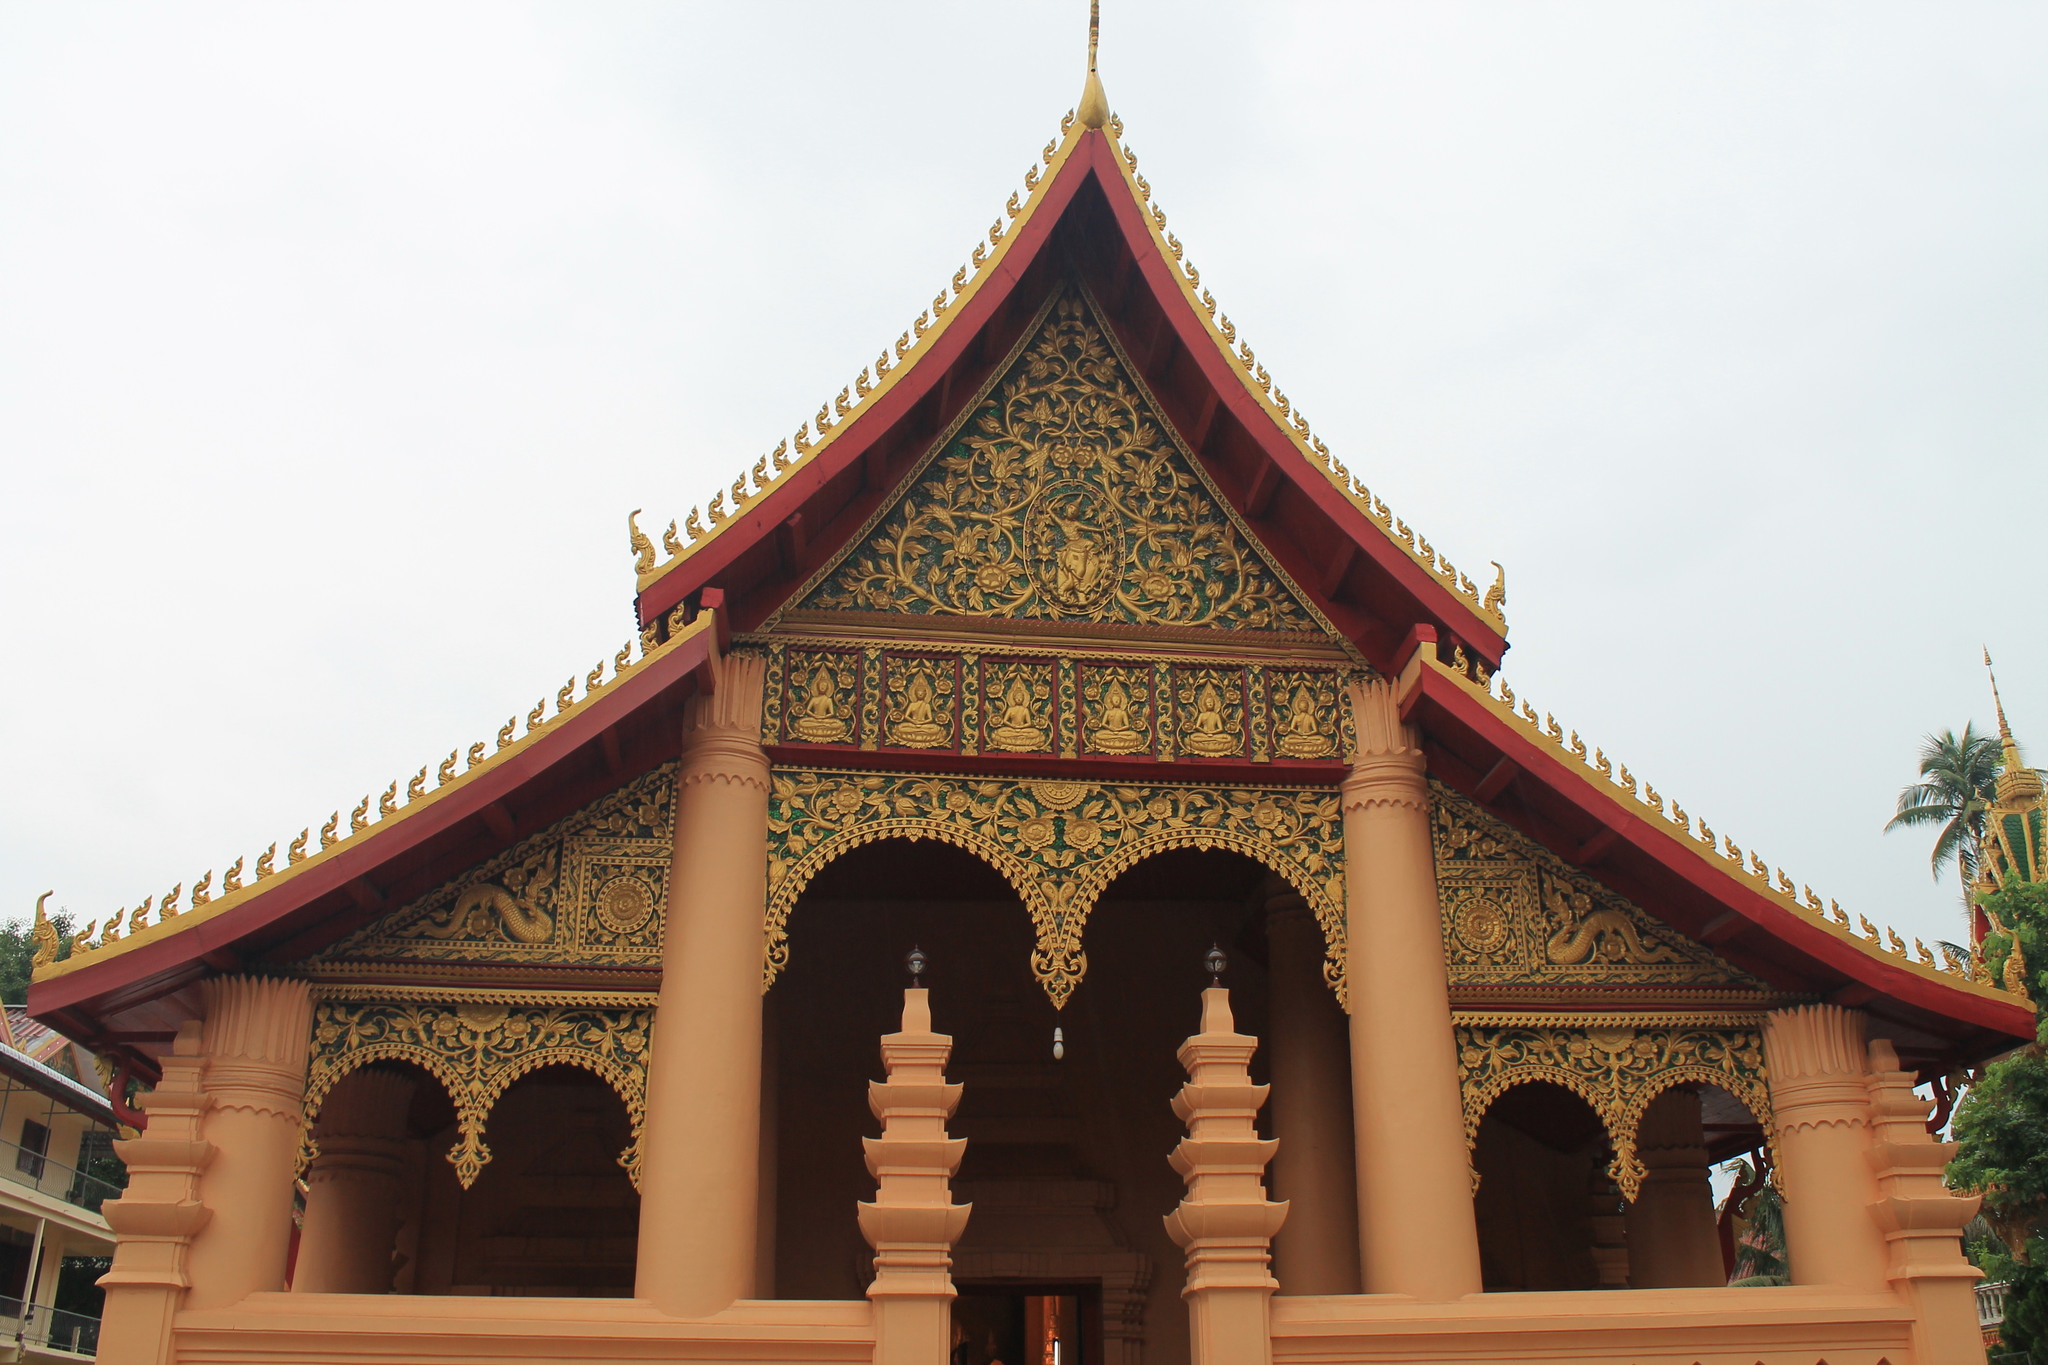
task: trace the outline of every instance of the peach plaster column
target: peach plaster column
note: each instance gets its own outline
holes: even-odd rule
[[[406,1175],[405,1123],[415,1084],[399,1074],[364,1069],[344,1078],[323,1104],[313,1132],[318,1152],[310,1167],[300,1246],[292,1287],[295,1292],[379,1294],[391,1291],[401,1194]]]
[[[1860,1013],[1826,1004],[1777,1010],[1766,1017],[1764,1033],[1791,1279],[1798,1284],[1829,1285],[1874,1293],[1888,1288],[1886,1246],[1870,1211],[1879,1198],[1877,1181],[1867,1157],[1871,1136],[1863,1022]]]
[[[761,1170],[762,980],[765,923],[768,761],[759,739],[764,663],[757,657],[736,654],[715,662],[715,690],[690,698],[685,714],[660,989],[648,1064],[636,1294],[674,1317],[707,1317],[756,1292]]]
[[[1273,1241],[1273,1268],[1283,1294],[1356,1294],[1359,1290],[1356,1176],[1352,1137],[1348,1024],[1324,978],[1325,942],[1322,930],[1299,894],[1282,883],[1269,887],[1265,926],[1270,955],[1269,1051],[1272,1130],[1280,1145],[1270,1168],[1275,1195],[1293,1210]]]
[[[1692,1091],[1675,1087],[1657,1098],[1639,1121],[1636,1147],[1647,1172],[1636,1199],[1624,1210],[1630,1287],[1634,1289],[1715,1286],[1726,1282],[1719,1246],[1700,1098]]]
[[[204,982],[203,1089],[212,1102],[203,1120],[203,1135],[215,1153],[198,1180],[198,1194],[212,1216],[193,1241],[187,1264],[190,1284],[185,1307],[197,1309],[227,1306],[255,1292],[283,1290],[291,1234],[295,1178],[311,1037],[312,1000],[303,981],[229,975]]]
[[[1362,1277],[1366,1293],[1400,1293],[1436,1302],[1482,1290],[1472,1184],[1435,877],[1424,761],[1417,732],[1401,723],[1394,686],[1377,680],[1353,685],[1350,693],[1358,750],[1343,792],[1351,1058]]]
[[[101,1212],[118,1237],[111,1270],[99,1282],[105,1291],[99,1352],[106,1360],[139,1365],[165,1365],[173,1356],[172,1324],[189,1279],[187,1271],[191,1241],[208,1223],[212,1213],[199,1199],[199,1183],[215,1152],[200,1134],[210,1099],[203,1090],[202,1023],[193,1019],[181,1028],[170,1054],[163,1059],[160,1083],[137,1101],[149,1120],[144,1134],[115,1142],[115,1150],[127,1166],[130,1182],[117,1200],[106,1202]]]

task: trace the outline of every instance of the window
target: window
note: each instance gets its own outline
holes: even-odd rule
[[[17,1170],[28,1174],[39,1181],[44,1174],[50,1134],[46,1126],[33,1120],[24,1120],[16,1162]]]

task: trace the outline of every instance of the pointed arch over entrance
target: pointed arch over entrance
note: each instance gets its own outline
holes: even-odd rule
[[[1262,787],[1121,783],[777,768],[771,796],[764,985],[771,985],[789,960],[788,920],[796,899],[820,869],[850,849],[884,838],[936,839],[976,853],[1001,873],[1029,910],[1034,932],[1032,972],[1056,1007],[1063,1007],[1088,970],[1082,936],[1095,901],[1117,876],[1155,854],[1175,849],[1233,849],[1277,873],[1300,893],[1325,934],[1325,978],[1341,996],[1345,945],[1342,825],[1337,791],[1330,787]]]

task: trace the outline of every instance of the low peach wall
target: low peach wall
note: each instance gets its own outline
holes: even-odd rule
[[[1892,1294],[1854,1294],[1817,1288],[1783,1287],[1485,1294],[1447,1303],[1424,1304],[1397,1296],[1276,1297],[1271,1301],[1274,1365],[1415,1365],[1495,1365],[1502,1361],[1587,1365],[1917,1365],[1946,1365],[1915,1360],[1910,1349],[1911,1317]]]
[[[181,1313],[175,1327],[177,1365],[415,1365],[531,1365],[535,1362],[702,1362],[706,1365],[802,1365],[872,1361],[875,1337],[870,1303],[863,1301],[742,1301],[709,1318],[681,1321],[663,1315],[643,1300],[624,1299],[456,1297],[260,1293],[229,1308]]]

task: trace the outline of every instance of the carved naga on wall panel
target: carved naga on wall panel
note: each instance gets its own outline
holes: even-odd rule
[[[1432,781],[1432,819],[1446,954],[1453,985],[1657,983],[1724,986],[1764,993],[1762,984],[1647,914],[1442,785]]]
[[[672,763],[632,781],[606,797],[317,954],[308,964],[329,976],[347,962],[434,962],[599,965],[651,965],[658,960],[672,841],[674,784]]]
[[[885,838],[938,839],[982,856],[1010,882],[1030,915],[1036,932],[1032,970],[1056,1005],[1063,1005],[1087,969],[1081,938],[1091,908],[1113,878],[1151,854],[1171,848],[1234,848],[1279,873],[1301,893],[1324,929],[1328,952],[1325,975],[1341,998],[1344,952],[1342,831],[1336,791],[1327,789],[1135,785],[777,769],[770,802],[769,904],[764,986],[771,985],[789,957],[788,918],[797,898],[822,867],[847,850]]]

